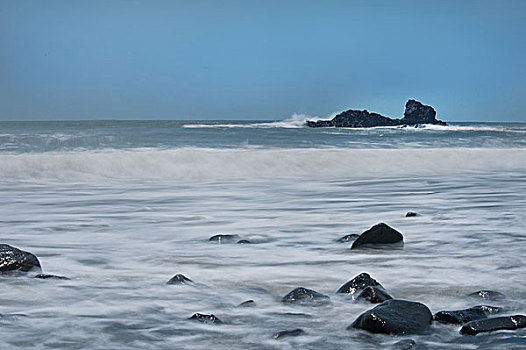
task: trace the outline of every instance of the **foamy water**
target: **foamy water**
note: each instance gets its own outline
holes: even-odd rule
[[[71,280],[42,280],[20,277],[1,277],[2,314],[24,314],[1,318],[4,344],[10,348],[123,349],[298,349],[383,349],[404,338],[345,330],[361,312],[373,307],[334,293],[341,285],[361,272],[368,272],[396,298],[423,302],[434,312],[483,304],[464,295],[483,288],[504,292],[506,299],[493,303],[506,308],[505,314],[526,314],[526,280],[523,273],[526,218],[526,152],[519,134],[524,126],[494,125],[505,130],[317,130],[302,128],[184,128],[187,123],[94,122],[90,124],[4,125],[0,146],[0,223],[1,241],[37,254],[46,273],[68,276]],[[429,334],[409,336],[425,349],[472,349],[507,336],[526,336],[524,330],[473,337],[460,336],[457,326],[434,324]],[[350,252],[349,244],[334,241],[347,233],[360,233],[381,221],[404,233],[405,248],[397,251]],[[320,307],[299,307],[281,304],[280,298],[299,285],[331,296],[331,305]],[[236,233],[253,244],[214,244],[207,239],[216,233]],[[216,314],[224,325],[205,325],[187,320],[195,312]],[[178,272],[199,283],[196,287],[165,285]],[[273,340],[274,332],[302,327],[304,336]],[[241,308],[236,305],[250,298],[257,303],[254,308]],[[421,216],[404,218],[406,211],[417,211]]]

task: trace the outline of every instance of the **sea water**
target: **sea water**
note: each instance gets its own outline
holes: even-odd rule
[[[502,338],[526,336],[525,330],[501,332],[473,337],[459,335],[459,326],[434,324],[426,334],[406,336],[381,335],[346,329],[362,312],[374,306],[334,293],[341,285],[362,272],[367,272],[397,298],[422,302],[435,312],[486,304],[503,307],[506,315],[526,313],[526,230],[526,124],[452,123],[448,126],[399,127],[361,129],[305,128],[300,117],[278,122],[109,121],[61,122],[0,122],[0,241],[38,255],[44,272],[67,277],[71,280],[44,280],[27,277],[0,277],[1,347],[48,349],[367,349],[388,348],[401,339],[411,338],[424,349],[475,349]],[[406,246],[401,250],[350,251],[350,243],[336,242],[343,235],[362,232],[381,221],[403,233]],[[330,296],[331,305],[315,307],[285,305],[279,300],[299,285]],[[470,299],[464,295],[484,288],[505,293],[506,299],[489,302]],[[219,233],[237,234],[252,244],[217,244],[208,238]],[[202,324],[187,319],[197,312],[216,315],[224,324]],[[196,282],[193,286],[166,285],[167,280],[179,272]],[[303,328],[304,335],[275,340],[275,332]],[[238,307],[245,300],[255,300],[255,307]],[[417,212],[419,216],[406,218],[407,211]]]

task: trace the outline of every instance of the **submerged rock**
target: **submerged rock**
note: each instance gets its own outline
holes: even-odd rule
[[[481,298],[485,300],[495,300],[504,299],[505,295],[499,292],[488,290],[481,290],[468,294],[468,296]]]
[[[198,313],[196,313],[190,317],[190,320],[193,320],[208,324],[222,324],[223,322],[213,314],[209,315]]]
[[[253,243],[245,239],[243,239],[238,241],[237,240],[236,244],[250,244]]]
[[[393,299],[393,297],[386,292],[382,287],[374,286],[366,286],[360,294],[357,299],[360,300],[366,300],[370,302],[371,303],[381,303],[387,300]]]
[[[412,339],[403,339],[393,344],[392,348],[396,350],[407,350],[416,349],[416,341]]]
[[[374,279],[367,273],[362,273],[357,276],[340,287],[337,291],[337,293],[346,293],[353,294],[360,290],[362,290],[369,286],[378,286],[383,288],[381,284]]]
[[[420,333],[428,329],[432,320],[432,314],[428,307],[421,303],[395,299],[391,299],[386,301],[367,311],[361,314],[347,329],[357,328],[366,330],[373,333],[396,334],[405,334]]]
[[[239,239],[241,238],[239,235],[235,234],[218,234],[209,238],[209,241],[213,241],[219,243],[219,244],[224,243],[232,243],[235,241],[241,240]]]
[[[256,302],[255,304],[254,300],[248,300],[246,301],[245,301],[238,305],[240,307],[252,307],[256,306]]]
[[[283,297],[282,300],[283,303],[291,303],[311,305],[324,304],[330,303],[330,298],[327,296],[310,289],[299,287],[293,290]]]
[[[281,331],[275,334],[274,334],[273,338],[275,339],[279,339],[284,337],[297,336],[301,335],[305,333],[302,329],[298,328],[298,329],[291,330],[287,330]]]
[[[368,230],[362,233],[353,243],[350,249],[355,249],[371,247],[374,248],[381,248],[398,247],[403,246],[403,235],[399,232],[384,223],[380,223],[375,225]]]
[[[177,274],[171,278],[167,283],[167,284],[172,285],[193,285],[195,284],[193,281],[182,274]]]
[[[13,273],[17,273],[36,272],[41,273],[41,266],[39,261],[37,257],[33,254],[19,249],[6,244],[0,244],[0,274]]]
[[[479,320],[473,321],[466,324],[461,328],[460,333],[464,335],[475,335],[482,332],[488,332],[500,330],[513,330],[526,327],[526,316],[522,315],[513,315],[515,316],[500,317],[490,318]]]
[[[406,104],[403,118],[399,119],[394,119],[383,116],[377,113],[372,113],[365,110],[347,110],[337,115],[331,120],[307,121],[306,124],[309,127],[350,127],[354,128],[369,127],[398,126],[412,126],[422,124],[435,124],[446,125],[446,123],[436,119],[436,111],[430,106],[425,105],[415,100],[409,99]]]
[[[349,234],[342,237],[337,240],[338,242],[343,243],[349,242],[354,240],[360,236],[359,234]]]
[[[502,312],[503,309],[500,307],[485,305],[478,305],[471,308],[481,309],[486,315],[493,315]]]
[[[35,276],[34,277],[34,278],[41,279],[53,279],[66,280],[70,280],[70,278],[63,276],[54,275],[48,274],[39,274]]]
[[[461,310],[447,311],[443,311],[437,312],[434,316],[434,320],[443,323],[458,324],[462,324],[470,322],[476,320],[487,318],[486,313],[482,309],[477,307]]]

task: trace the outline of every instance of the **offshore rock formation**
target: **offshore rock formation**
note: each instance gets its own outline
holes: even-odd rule
[[[347,110],[337,115],[331,120],[307,121],[306,125],[310,127],[349,127],[353,128],[370,127],[399,126],[399,125],[412,126],[423,124],[433,124],[446,125],[446,123],[436,119],[436,112],[433,107],[425,105],[415,100],[411,99],[407,101],[403,118],[399,119],[394,119],[375,113],[368,112],[367,110]]]

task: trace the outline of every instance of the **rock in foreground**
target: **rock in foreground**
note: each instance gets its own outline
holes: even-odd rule
[[[340,287],[337,291],[337,293],[346,293],[353,294],[360,290],[362,290],[369,286],[377,286],[382,287],[382,285],[374,279],[367,273],[362,273],[357,276]]]
[[[293,303],[307,305],[314,305],[330,303],[330,298],[327,296],[317,292],[316,291],[301,287],[298,287],[293,290],[283,297],[282,300],[283,303]]]
[[[403,246],[403,235],[398,231],[383,223],[378,223],[380,224],[375,225],[368,230],[362,233],[352,244],[351,249],[368,248],[380,248],[399,247]]]
[[[366,330],[373,333],[396,334],[406,334],[421,333],[429,328],[432,320],[432,314],[428,307],[421,303],[402,300],[393,299],[384,302],[360,315],[347,329],[356,328]]]
[[[526,316],[522,315],[513,315],[515,316],[502,317],[498,317],[479,320],[473,321],[466,324],[461,328],[460,333],[464,335],[475,335],[482,332],[488,332],[500,330],[513,330],[526,327]]]
[[[6,244],[0,244],[0,274],[23,272],[23,273],[33,271],[41,274],[41,266],[39,261],[37,257],[33,254],[19,249]]]
[[[310,127],[347,127],[356,128],[367,127],[404,126],[412,126],[420,124],[435,124],[446,125],[446,123],[435,118],[436,112],[433,107],[425,105],[413,99],[407,101],[403,118],[399,119],[394,119],[375,113],[368,112],[367,110],[348,110],[337,115],[331,120],[307,121],[306,125]]]

